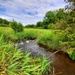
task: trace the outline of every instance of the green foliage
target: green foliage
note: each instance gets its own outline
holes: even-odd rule
[[[75,0],[66,0],[64,1],[69,2],[68,6],[67,7],[68,10],[75,10]]]
[[[56,15],[59,20],[63,19],[64,21],[65,17],[65,14],[64,9],[60,9],[58,10]]]
[[[39,21],[38,23],[37,21],[36,27],[42,27],[43,26],[43,22]]]
[[[45,16],[44,19],[45,20],[47,20],[48,24],[51,23],[55,23],[56,15],[54,12],[50,11],[48,11]]]
[[[59,20],[56,22],[55,29],[63,30],[66,29],[68,24],[67,25],[66,21],[62,20]]]
[[[36,37],[36,33],[33,29],[31,30],[25,30],[24,35],[25,33],[25,38],[28,39],[35,39]]]
[[[17,32],[16,35],[17,39],[15,40],[24,40],[26,35],[25,34],[24,32]]]
[[[46,73],[47,71],[48,73],[48,67],[49,69],[50,62],[48,62],[48,61],[45,57],[39,58],[34,58],[30,57],[31,52],[30,54],[30,52],[23,53],[22,50],[18,49],[16,45],[15,48],[12,43],[8,43],[4,42],[3,37],[4,36],[0,36],[0,75],[4,75],[2,74],[7,75],[42,75]]]
[[[72,59],[73,60],[75,60],[75,48],[70,56]]]
[[[29,24],[24,27],[26,28],[35,28],[35,25],[33,24]]]
[[[11,28],[16,32],[18,31],[17,28],[18,30],[17,24],[16,20],[15,22],[14,20],[11,24]]]
[[[37,39],[37,43],[40,43],[48,47],[53,49],[54,50],[58,49],[59,47],[59,40],[58,36],[54,35],[54,33],[52,32],[46,32],[48,33],[44,33],[40,35]]]
[[[22,32],[18,32],[15,34],[13,30],[11,28],[3,27],[0,28],[0,35],[4,34],[2,35],[4,35],[4,39],[7,41],[11,40],[12,41],[20,40],[29,39],[35,39],[36,37],[37,42],[42,44],[48,47],[53,49],[54,50],[58,50],[58,49],[63,51],[69,54],[69,55],[72,59],[72,56],[70,55],[74,55],[72,53],[75,48],[75,31],[73,30],[73,26],[72,28],[69,24],[67,28],[66,26],[66,29],[60,30],[53,30],[39,29],[24,29],[24,31]],[[74,59],[74,56],[73,57]]]
[[[4,36],[4,40],[9,41],[9,40],[14,41],[17,39],[17,38],[13,30],[9,27],[0,27],[0,35],[3,35]],[[12,33],[12,34],[11,35],[11,33]]]
[[[55,24],[51,23],[53,24],[49,24],[48,26],[48,29],[55,29]]]
[[[23,25],[19,22],[17,26],[17,32],[22,32],[23,30]]]
[[[23,31],[23,27],[21,23],[16,23],[18,22],[14,21],[11,23],[11,28],[16,32],[22,32]]]
[[[5,19],[0,18],[0,27],[8,27],[9,25],[9,21],[8,21]]]

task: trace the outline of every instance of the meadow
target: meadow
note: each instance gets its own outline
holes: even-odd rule
[[[0,27],[0,35],[3,35],[5,40],[8,41],[10,41],[14,42],[18,40],[24,40],[31,39],[31,40],[35,39],[36,40],[38,44],[42,44],[42,45],[46,46],[54,51],[59,50],[64,52],[68,54],[71,59],[72,57],[72,60],[75,60],[75,50],[74,45],[75,45],[73,40],[70,40],[70,38],[71,38],[71,39],[75,37],[75,32],[72,37],[72,35],[67,35],[71,37],[69,38],[67,36],[66,38],[64,34],[66,33],[64,31],[60,30],[53,30],[39,29],[34,29],[28,28],[30,29],[24,28],[24,31],[15,33],[10,27]]]

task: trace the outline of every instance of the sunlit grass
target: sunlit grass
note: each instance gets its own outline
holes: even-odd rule
[[[47,58],[43,56],[42,58],[38,57],[33,58],[31,57],[30,56],[31,53],[29,52],[23,53],[22,50],[17,48],[17,46],[14,47],[13,44],[8,42],[9,43],[4,42],[4,37],[2,36],[4,35],[0,36],[0,75],[41,75],[45,74],[46,75],[48,72],[49,68],[52,68],[50,66],[50,62],[46,59]]]
[[[67,36],[65,39],[64,34],[67,33],[61,30],[55,30],[41,29],[36,29],[28,28],[30,29],[24,28],[24,31],[23,32],[19,32],[15,33],[10,27],[0,27],[0,35],[3,34],[6,41],[10,40],[11,41],[22,40],[26,39],[24,40],[31,39],[36,39],[37,43],[39,43],[48,47],[52,49],[53,50],[62,50],[67,53],[68,53],[71,58],[73,58],[74,61],[75,59],[75,54],[74,56],[73,52],[75,49],[75,42],[73,41],[74,40],[75,36],[75,33],[72,34],[74,35],[67,35],[69,36],[69,40]],[[73,39],[72,41],[72,37]]]

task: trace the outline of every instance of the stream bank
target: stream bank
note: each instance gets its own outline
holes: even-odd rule
[[[62,52],[58,52],[58,53],[52,55],[52,56],[48,59],[52,61],[53,67],[54,75],[75,75],[75,61],[72,61],[67,54]],[[35,40],[29,40],[24,42],[22,41],[20,41],[19,44],[19,48],[22,48],[23,52],[29,51],[32,52],[32,56],[40,56],[45,55],[47,58],[53,53],[44,48],[39,46],[36,42]]]

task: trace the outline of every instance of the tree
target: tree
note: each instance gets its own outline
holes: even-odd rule
[[[36,27],[42,27],[43,25],[43,24],[40,20],[38,23],[37,21]]]
[[[55,29],[55,24],[51,24],[51,22],[48,26],[48,29]]]
[[[60,9],[58,10],[56,15],[59,20],[63,19],[64,21],[65,17],[65,14],[64,9]]]
[[[0,24],[2,24],[2,18],[0,18]]]
[[[66,7],[66,9],[70,10],[75,12],[75,0],[65,0],[65,2],[69,2],[69,3]]]
[[[56,14],[52,11],[48,11],[45,16],[44,19],[44,20],[46,23],[47,24],[51,23],[55,23],[56,18]]]
[[[28,28],[35,28],[35,25],[33,24],[29,24],[24,27]]]
[[[17,31],[17,22],[13,20],[13,22],[11,22],[11,27],[16,33]]]
[[[69,6],[68,4],[66,8],[68,10],[70,10],[70,12],[69,16],[67,20],[67,22],[72,29],[72,32],[75,28],[75,0],[64,0],[68,2],[69,2]]]
[[[6,27],[9,26],[9,21],[8,21],[5,19],[0,18],[0,26]]]
[[[13,22],[11,22],[11,28],[16,32],[14,33],[18,32],[22,32],[23,30],[23,25],[19,22],[18,24],[17,22],[13,20]]]
[[[65,30],[68,26],[65,20],[58,20],[56,23],[55,27],[56,29]]]
[[[23,31],[23,27],[22,23],[19,22],[17,26],[17,30],[18,32],[22,32]]]

